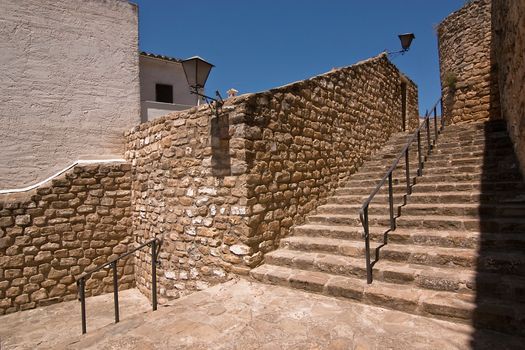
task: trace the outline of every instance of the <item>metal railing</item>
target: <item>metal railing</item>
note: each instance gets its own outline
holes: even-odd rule
[[[390,222],[390,231],[395,230],[396,226],[394,211],[393,180],[393,173],[396,169],[401,159],[405,157],[405,175],[406,185],[405,204],[406,202],[406,197],[412,193],[412,184],[410,176],[410,147],[415,140],[417,140],[417,159],[418,165],[417,172],[417,176],[421,176],[423,172],[423,163],[424,163],[421,138],[421,133],[426,131],[427,145],[427,155],[430,153],[437,140],[438,135],[445,126],[443,117],[441,116],[439,132],[438,130],[437,109],[439,103],[442,115],[443,111],[442,99],[439,99],[430,110],[426,112],[424,119],[405,145],[403,149],[394,161],[392,165],[364,203],[361,208],[359,214],[364,231],[363,235],[365,242],[365,253],[367,277],[367,284],[372,283],[372,265],[370,255],[370,238],[369,217],[368,213],[370,204],[385,183],[388,182],[388,195]],[[434,133],[434,139],[431,141],[430,117],[433,113]],[[384,244],[387,244],[387,236],[385,233],[384,238]]]
[[[92,274],[109,266],[113,273],[113,284],[114,306],[115,323],[119,323],[119,311],[118,288],[118,284],[117,261],[126,257],[147,246],[151,245],[151,266],[152,280],[151,287],[153,311],[157,310],[157,288],[156,271],[158,251],[162,242],[160,238],[154,238],[141,244],[130,251],[125,253],[110,261],[90,271],[83,273],[76,281],[78,289],[79,297],[81,304],[82,334],[85,334],[87,330],[86,319],[86,304],[85,291],[86,279],[90,277]]]

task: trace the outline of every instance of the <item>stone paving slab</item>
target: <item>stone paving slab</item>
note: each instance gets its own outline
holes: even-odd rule
[[[26,349],[56,349],[57,344],[62,343],[67,339],[74,339],[81,335],[81,325],[80,302],[75,300],[6,315],[0,317],[0,350],[13,349],[19,350]],[[88,333],[96,330],[114,322],[114,314],[113,293],[86,298],[87,327]],[[139,313],[150,311],[151,307],[148,299],[136,289],[127,289],[119,292],[120,320],[128,319]]]
[[[52,348],[57,349],[229,349],[386,349],[520,349],[525,343],[524,339],[488,332],[478,332],[468,325],[458,324],[355,303],[351,301],[275,286],[242,280],[231,281],[177,300],[155,312],[148,311],[149,305],[142,296],[129,291],[121,296],[122,303],[129,305],[137,302],[138,307],[134,308],[134,315],[126,314],[118,324],[111,324],[95,330],[97,324],[111,323],[112,308],[96,322],[91,313],[88,335],[79,335],[80,326],[77,302],[71,302],[7,316],[0,318],[0,335],[4,341],[2,349]],[[106,295],[107,302],[111,303],[111,295]],[[33,326],[34,320],[39,320],[38,327]],[[123,306],[122,313],[131,308]]]

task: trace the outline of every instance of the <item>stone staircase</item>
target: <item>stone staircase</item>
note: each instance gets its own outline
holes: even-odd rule
[[[395,231],[389,232],[389,212],[387,186],[379,192],[370,206],[369,215],[373,269],[373,284],[366,284],[363,231],[358,214],[360,207],[382,177],[407,140],[408,134],[396,134],[382,151],[364,164],[359,171],[322,206],[313,214],[307,217],[305,224],[295,227],[291,236],[283,239],[278,250],[266,254],[265,263],[251,271],[251,276],[260,281],[307,290],[333,296],[350,298],[365,303],[431,317],[472,324],[477,327],[524,335],[525,328],[525,186],[519,173],[517,161],[503,121],[447,127],[440,135],[436,146],[426,161],[422,177],[414,178],[413,193],[405,199],[405,181],[404,160],[394,173],[394,199],[397,215]],[[411,173],[415,175],[416,155],[411,151]]]

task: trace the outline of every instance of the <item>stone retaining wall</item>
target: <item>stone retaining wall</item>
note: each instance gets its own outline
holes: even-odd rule
[[[161,301],[226,280],[234,274],[247,274],[251,268],[262,262],[265,253],[276,248],[281,238],[287,235],[293,225],[301,222],[306,214],[314,209],[372,153],[380,148],[394,132],[402,130],[402,82],[407,86],[407,128],[412,130],[418,123],[417,88],[383,55],[309,79],[257,94],[244,95],[227,101],[221,109],[218,117],[206,106],[172,114],[136,127],[127,134],[127,157],[132,163],[133,234],[141,241],[156,236],[163,236],[159,276]],[[136,284],[148,296],[151,278],[148,254],[143,254],[136,264]]]
[[[77,290],[74,277],[85,271],[104,263],[122,253],[126,252],[132,243],[130,212],[130,165],[125,163],[110,163],[98,165],[77,166],[51,182],[31,192],[14,195],[0,195],[0,315],[61,301],[75,299]],[[105,270],[96,273],[87,281],[86,288],[87,295],[101,294],[112,290],[112,275]],[[124,289],[134,286],[133,258],[129,257],[118,264],[119,288]]]
[[[474,0],[450,15],[438,25],[438,32],[440,71],[443,101],[444,115],[450,123],[462,123],[500,118],[499,103],[499,93],[497,85],[497,66],[494,61],[494,50],[492,45],[491,0]]]
[[[494,38],[493,43],[496,54],[495,58],[499,68],[499,87],[501,103],[501,113],[507,121],[508,129],[521,165],[522,173],[525,177],[525,60],[524,56],[525,48],[525,1],[493,0],[493,14],[492,18],[494,30]]]

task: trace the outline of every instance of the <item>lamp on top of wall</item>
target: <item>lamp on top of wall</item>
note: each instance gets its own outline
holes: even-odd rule
[[[207,96],[201,93],[200,90],[203,89],[211,70],[215,66],[198,56],[194,56],[181,61],[186,77],[188,83],[190,87],[190,93],[194,94],[198,96],[203,97],[209,104],[208,100],[216,101],[218,105],[222,105],[222,99],[218,91],[216,91],[216,95],[218,99]]]
[[[402,49],[400,51],[390,52],[386,52],[390,55],[396,55],[400,54],[403,55],[408,51],[415,36],[413,33],[404,33],[406,34],[402,34],[398,35],[399,39],[400,40]]]
[[[412,33],[407,33],[405,34],[401,34],[397,36],[399,37],[402,47],[402,51],[403,53],[409,50],[411,44],[413,39],[415,39],[415,35]]]

